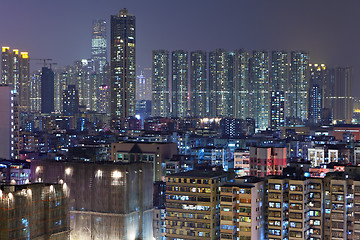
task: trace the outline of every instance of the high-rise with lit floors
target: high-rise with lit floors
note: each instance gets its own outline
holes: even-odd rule
[[[310,56],[308,52],[300,51],[292,51],[291,54],[290,77],[287,99],[287,115],[286,113],[287,122],[291,124],[301,123],[307,119],[308,113],[308,95],[309,77],[309,73],[308,69]]]
[[[12,80],[12,54],[9,47],[4,47],[3,45],[2,49],[2,53],[1,58],[2,58],[1,63],[1,84],[11,84]]]
[[[30,111],[33,112],[40,113],[41,111],[41,72],[42,71],[38,70],[31,75],[30,82]]]
[[[194,170],[186,172],[173,174],[166,177],[166,239],[171,240],[176,240],[180,239],[187,240],[200,240],[219,239],[220,229],[220,213],[219,186],[227,180],[227,173],[220,171],[214,171]]]
[[[206,51],[199,50],[191,52],[190,57],[190,75],[191,97],[191,116],[196,117],[207,117],[207,87],[208,83],[207,78],[207,56]]]
[[[97,100],[98,107],[97,105],[98,113],[108,113],[109,109],[109,87],[106,85],[101,85],[98,89],[97,99],[98,101]]]
[[[5,86],[0,86],[0,131],[1,138],[0,143],[0,158],[5,159],[10,159],[15,157],[15,147],[14,140],[16,133],[15,134],[16,128],[16,121],[15,123],[16,118],[14,109],[15,107],[13,91],[10,86],[3,85]]]
[[[333,111],[334,115],[333,116],[334,122],[339,123],[345,123],[350,124],[352,119],[353,107],[353,100],[351,92],[352,82],[352,69],[349,67],[336,67],[335,72],[334,82]]]
[[[188,93],[189,95],[188,88],[188,52],[183,50],[172,51],[172,70],[171,74],[172,78],[172,117],[186,117],[188,113]]]
[[[270,126],[272,129],[276,129],[279,127],[284,126],[285,120],[285,93],[286,85],[288,82],[288,56],[287,52],[283,51],[272,51],[271,72],[271,100],[270,105],[271,103],[270,110]]]
[[[209,53],[209,113],[211,117],[216,117],[220,116],[225,117],[231,116],[232,114],[229,107],[229,102],[232,96],[230,96],[228,68],[228,56],[227,52],[223,49],[217,49]]]
[[[326,66],[323,64],[309,64],[310,79],[309,82],[309,88],[308,117],[309,123],[313,124],[317,124],[321,123],[322,110],[323,106],[323,91],[324,93],[323,87],[325,80],[327,76]]]
[[[170,114],[169,90],[169,52],[166,50],[154,50],[152,53],[152,116],[157,117],[168,117]]]
[[[265,224],[264,210],[266,209],[264,203],[265,185],[262,179],[248,177],[234,180],[234,181],[226,183],[220,187],[220,240],[238,239],[245,240],[256,240],[264,239],[265,234],[264,230]]]
[[[252,92],[253,112],[253,117],[255,120],[256,127],[263,130],[267,128],[269,124],[269,111],[270,95],[269,91],[270,86],[269,79],[269,55],[267,51],[254,51],[253,54],[251,64],[251,71],[252,77],[251,79],[253,88]]]
[[[243,49],[235,50],[234,66],[233,70],[234,70],[233,88],[233,92],[234,96],[233,95],[234,104],[233,102],[234,114],[234,118],[240,118],[245,119],[251,116],[251,106],[250,87],[249,62],[250,57],[248,53]]]
[[[30,110],[30,73],[29,56],[28,52],[21,52],[17,49],[15,49],[11,52],[9,47],[2,47],[1,78],[1,83],[11,85],[13,89],[18,94],[19,98],[19,106],[20,110],[26,112]]]
[[[107,59],[107,55],[106,26],[106,21],[102,19],[95,19],[97,20],[93,20],[92,26],[92,30],[91,57],[94,61],[94,68],[95,72],[103,72],[103,68],[106,63]]]
[[[73,116],[78,112],[79,104],[79,97],[78,92],[75,86],[76,85],[68,85],[67,89],[63,91],[63,114],[66,115]]]
[[[135,50],[135,15],[129,14],[127,9],[123,9],[116,15],[111,15],[111,49],[110,54],[111,60],[110,101],[111,125],[115,128],[125,128],[125,122],[128,117],[135,116],[136,99],[135,98],[136,67]]]

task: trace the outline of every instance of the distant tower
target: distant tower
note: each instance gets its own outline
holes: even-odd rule
[[[19,50],[15,49],[11,53],[9,47],[2,47],[1,76],[1,83],[11,85],[16,94],[18,94],[19,98],[19,107],[21,111],[28,112],[30,109],[30,73],[29,56],[28,52],[19,52]]]
[[[97,20],[93,20],[92,27],[92,40],[91,47],[92,45],[91,57],[94,61],[94,68],[95,72],[103,72],[103,68],[106,63],[107,59],[107,55],[106,26],[106,21],[101,19],[95,19]]]
[[[78,92],[76,89],[75,85],[68,85],[68,87],[67,89],[63,91],[63,111],[64,115],[74,116],[78,111],[79,109],[79,97]]]
[[[41,81],[41,113],[46,113],[50,114],[50,113],[54,112],[54,73],[50,68],[44,67],[42,68]]]
[[[169,52],[166,50],[154,50],[152,53],[152,117],[170,117],[170,111],[169,88]]]
[[[251,116],[251,98],[250,91],[251,87],[250,83],[249,66],[249,58],[250,60],[249,54],[243,49],[235,50],[234,65],[233,69],[234,73],[233,86],[233,90],[234,98],[233,96],[234,104],[233,102],[234,110],[234,118],[240,118],[245,119]]]
[[[350,124],[352,119],[353,109],[353,98],[351,93],[352,89],[352,69],[349,67],[335,67],[334,90],[334,94],[333,98],[334,102],[333,110],[334,114],[333,119],[336,123],[345,123]]]
[[[145,78],[145,77],[142,72],[138,77],[137,75],[136,90],[136,101],[145,100],[151,101],[152,95],[151,85],[152,86],[151,82],[151,78]]]
[[[14,139],[16,128],[16,124],[14,118],[15,113],[14,108],[14,98],[13,91],[10,86],[0,86],[0,103],[1,101],[0,108],[0,133],[1,137],[0,142],[0,159],[10,159],[15,157],[14,150],[15,148]]]
[[[207,117],[207,87],[208,83],[207,78],[207,56],[206,51],[199,50],[191,52],[190,59],[190,69],[191,99],[191,105],[190,103],[191,116],[196,117]]]
[[[99,113],[108,113],[109,111],[109,87],[106,85],[101,85],[98,89],[98,104],[97,108]]]
[[[172,117],[186,117],[188,113],[188,59],[188,55],[187,51],[179,50],[172,52]]]
[[[286,117],[289,121],[288,122],[296,124],[299,123],[303,123],[307,119],[308,111],[308,95],[309,77],[309,73],[308,69],[310,57],[308,52],[300,51],[292,51],[291,54],[290,77],[288,92],[287,97],[287,112]]]
[[[41,72],[39,69],[36,73],[35,71],[31,76],[30,81],[30,110],[31,112],[40,113],[41,111]]]
[[[252,85],[253,89],[252,93],[253,111],[253,117],[255,120],[255,124],[257,128],[264,130],[269,126],[270,99],[269,86],[270,88],[269,77],[269,55],[267,51],[254,51],[252,58],[252,65],[251,69],[252,77]]]
[[[112,127],[125,129],[125,120],[131,116],[135,116],[136,98],[135,100],[136,80],[135,37],[135,16],[128,13],[128,9],[122,9],[119,14],[111,16],[111,81],[110,85],[111,97],[110,107]]]
[[[324,95],[324,88],[323,90],[324,83],[328,77],[328,75],[327,77],[328,72],[325,65],[323,64],[309,64],[310,79],[309,82],[309,96],[308,115],[308,119],[310,124],[320,124],[321,120],[324,98],[323,93]]]
[[[209,53],[209,112],[211,117],[227,117],[231,115],[229,107],[229,101],[230,95],[229,88],[228,61],[228,55],[226,51],[222,49],[217,49]]]
[[[277,129],[285,125],[285,95],[286,85],[288,82],[288,56],[287,52],[283,51],[272,51],[271,72],[271,93],[270,91],[271,96],[270,119],[270,125],[272,129]]]

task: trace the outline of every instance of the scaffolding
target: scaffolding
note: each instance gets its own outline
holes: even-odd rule
[[[35,183],[24,185],[0,185],[0,239],[32,239],[39,240],[43,239],[62,240],[69,239],[69,223],[68,216],[67,193],[66,185],[62,184],[55,184],[53,185],[41,183]]]

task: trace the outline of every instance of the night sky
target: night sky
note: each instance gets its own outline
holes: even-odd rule
[[[354,95],[360,97],[359,87],[360,67],[360,1],[333,0],[214,0],[52,0],[1,0],[0,27],[0,45],[5,45],[29,52],[31,58],[53,58],[60,66],[72,64],[74,60],[90,57],[91,32],[92,19],[103,18],[109,22],[110,16],[116,14],[121,8],[127,8],[131,14],[136,15],[137,59],[138,70],[147,67],[151,67],[151,50],[158,49],[184,49],[188,50],[201,49],[209,51],[219,47],[229,50],[244,48],[250,51],[255,49],[276,50],[308,50],[310,54],[312,63],[325,63],[329,66],[352,66],[354,70]],[[33,64],[33,69],[40,68],[40,64]]]

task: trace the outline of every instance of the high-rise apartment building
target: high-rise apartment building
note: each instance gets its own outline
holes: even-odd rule
[[[191,116],[196,117],[207,117],[207,97],[208,99],[207,92],[208,85],[207,76],[207,55],[206,51],[198,50],[199,51],[194,51],[190,53],[190,86],[191,90],[190,92],[191,98],[191,102],[190,106]]]
[[[126,119],[131,116],[135,116],[136,99],[135,98],[136,71],[135,38],[135,15],[129,14],[127,9],[121,9],[118,15],[111,15],[111,52],[110,50],[111,64],[110,97],[110,107],[112,127],[119,128],[124,128]]]
[[[151,101],[152,97],[152,85],[151,78],[147,77],[144,76],[142,72],[138,77],[137,75],[136,90],[136,101],[145,100]]]
[[[16,106],[15,100],[12,88],[11,86],[0,86],[0,133],[1,138],[0,145],[0,158],[5,159],[11,159],[15,158],[15,150],[16,146],[15,141],[16,135],[19,135],[15,132],[18,130],[16,125],[17,125],[16,121],[18,118],[15,111]]]
[[[47,67],[43,67],[42,69],[41,78],[41,113],[49,113],[47,114],[54,112],[54,73],[51,69]]]
[[[251,240],[264,239],[265,234],[264,230],[265,226],[265,204],[264,200],[265,192],[265,183],[261,179],[255,178],[241,178],[232,182],[226,183],[220,187],[220,240],[238,239],[245,240]]]
[[[321,123],[322,112],[324,100],[323,101],[324,95],[324,91],[323,87],[327,77],[328,72],[326,68],[325,64],[309,64],[310,79],[309,80],[309,90],[308,113],[308,119],[309,123],[313,124],[317,124]]]
[[[11,85],[16,94],[18,94],[19,98],[19,110],[26,112],[30,111],[30,73],[29,56],[28,52],[21,52],[17,49],[15,49],[11,52],[9,47],[2,47],[1,78],[1,83],[4,84]]]
[[[97,101],[97,105],[98,103],[97,109],[99,113],[108,113],[109,111],[109,87],[106,85],[102,85],[98,88]]]
[[[267,51],[254,51],[251,61],[251,79],[252,89],[253,117],[255,120],[256,127],[259,129],[266,129],[269,124],[270,100],[270,93],[269,70],[269,55]]]
[[[41,72],[42,71],[38,70],[31,75],[30,82],[30,111],[33,112],[40,113],[41,111]]]
[[[154,50],[152,53],[152,116],[157,117],[169,117],[170,113],[169,85],[170,81],[169,80],[169,52],[166,50]]]
[[[252,113],[251,108],[251,86],[250,81],[249,62],[250,58],[249,54],[243,49],[235,50],[234,64],[233,71],[234,71],[233,76],[233,102],[234,100],[233,107],[234,112],[233,116],[236,118],[240,118],[245,119],[251,116]]]
[[[232,116],[232,112],[229,106],[233,104],[231,101],[232,100],[231,91],[232,87],[229,80],[228,53],[223,49],[217,49],[209,53],[209,115],[212,117],[225,117]]]
[[[54,106],[55,112],[57,112],[59,113],[63,111],[63,91],[67,90],[66,89],[67,84],[68,80],[68,74],[65,69],[66,68],[58,68],[60,69],[55,69],[54,73]]]
[[[283,51],[272,51],[271,70],[271,91],[270,114],[270,126],[272,129],[276,129],[285,125],[285,95],[286,87],[288,83],[288,57],[287,52]]]
[[[219,190],[219,186],[227,180],[227,176],[224,172],[216,171],[202,171],[195,170],[186,172],[173,174],[166,177],[166,239],[172,240],[181,239],[197,240],[204,239],[219,239],[220,229],[220,209]]]
[[[107,59],[107,46],[106,25],[106,21],[102,19],[97,19],[92,21],[92,32],[91,53],[91,57],[93,61],[94,59],[94,66],[93,70],[96,72],[101,73],[103,72],[103,68],[106,63]]]
[[[270,110],[270,125],[271,129],[277,129],[280,127],[284,126],[285,122],[285,100],[284,91],[271,91]]]
[[[353,110],[353,106],[352,102],[353,100],[351,91],[352,83],[352,69],[349,67],[337,67],[334,72],[335,76],[334,77],[334,81],[333,112],[333,118],[334,122],[339,123],[351,123]]]
[[[172,69],[171,73],[172,83],[172,117],[184,117],[188,116],[189,102],[188,79],[188,52],[183,50],[172,51]]]
[[[78,92],[75,86],[76,85],[68,85],[67,89],[63,91],[63,114],[65,115],[74,116],[77,112],[78,114],[79,106],[79,97]]]
[[[308,52],[300,51],[291,51],[290,79],[287,91],[287,112],[286,117],[288,123],[293,124],[307,120],[308,114],[308,98],[309,76],[309,72],[308,70],[310,57]]]

